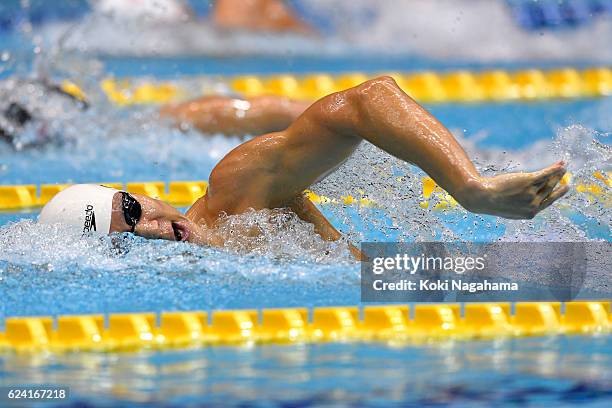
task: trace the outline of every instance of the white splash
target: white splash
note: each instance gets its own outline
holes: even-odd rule
[[[227,32],[219,32],[207,20],[155,21],[148,19],[132,19],[128,25],[124,19],[101,14],[93,14],[69,29],[69,35],[63,35],[70,26],[55,23],[42,27],[41,36],[53,39],[65,38],[64,44],[66,49],[96,54],[168,56],[197,55],[219,56],[236,55],[317,55],[353,55],[357,52],[393,55],[420,55],[434,58],[483,61],[583,60],[609,62],[612,58],[612,48],[608,46],[612,34],[612,18],[603,14],[589,25],[561,30],[525,31],[515,22],[505,1],[481,0],[399,0],[374,2],[370,0],[310,0],[301,4],[309,14],[322,16],[333,25],[333,33],[319,36],[303,36],[294,34]]]
[[[348,261],[352,258],[349,253],[346,238],[334,242],[324,241],[314,230],[314,225],[301,220],[292,211],[281,209],[265,209],[258,211],[251,210],[239,215],[225,216],[220,219],[217,229],[225,240],[225,248],[237,253],[244,254],[252,253],[260,255],[271,256],[278,259],[285,259],[306,258],[318,262],[329,262]]]
[[[347,194],[364,195],[375,202],[379,211],[363,208],[359,210],[361,219],[358,225],[345,217],[341,206],[328,206],[334,215],[347,221],[351,227],[349,238],[359,240],[363,237],[363,228],[380,229],[389,237],[402,241],[429,241],[433,240],[454,241],[458,239],[460,225],[471,222],[466,239],[477,239],[477,235],[487,231],[506,230],[498,239],[504,241],[569,241],[602,240],[603,238],[589,237],[583,226],[576,223],[577,214],[604,228],[612,224],[612,211],[609,204],[586,194],[577,193],[575,188],[563,199],[531,220],[515,221],[471,214],[459,207],[441,212],[430,210],[441,198],[430,200],[429,208],[422,208],[417,204],[423,200],[421,178],[425,174],[418,169],[390,156],[368,143],[364,143],[350,160],[335,173],[314,187],[316,193],[330,197],[340,197]],[[593,173],[610,171],[612,167],[610,147],[599,140],[608,136],[579,125],[572,125],[559,131],[553,143],[538,142],[522,150],[512,151],[493,148],[479,148],[465,139],[461,140],[471,157],[475,158],[481,172],[490,175],[502,171],[519,171],[539,168],[565,158],[574,180],[596,185],[609,195],[612,191],[603,180],[593,177]]]

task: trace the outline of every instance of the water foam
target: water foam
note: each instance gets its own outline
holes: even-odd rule
[[[608,227],[612,221],[612,213],[609,205],[573,190],[560,202],[539,214],[535,219],[514,221],[467,213],[462,208],[435,212],[431,208],[445,198],[433,198],[428,208],[423,208],[417,205],[422,196],[421,177],[425,176],[423,171],[390,156],[368,143],[363,143],[352,158],[335,173],[314,187],[314,192],[331,197],[339,197],[348,193],[358,196],[362,194],[380,205],[379,212],[361,208],[360,213],[363,223],[384,231],[384,235],[402,241],[429,241],[434,240],[453,241],[459,238],[474,240],[490,231],[505,231],[497,235],[497,239],[503,241],[571,241],[602,240],[611,235]],[[575,180],[596,185],[609,195],[611,189],[601,180],[593,177],[593,173],[612,170],[610,146],[602,142],[608,135],[576,124],[559,130],[553,143],[537,142],[522,150],[511,151],[495,148],[478,148],[473,140],[465,139],[460,132],[455,132],[457,137],[477,164],[482,173],[488,175],[508,171],[534,170],[564,158]],[[358,240],[364,236],[357,223],[350,223],[350,238]],[[590,224],[600,230],[598,236],[584,229]],[[344,217],[340,207],[329,208],[338,217]],[[582,225],[576,221],[576,213],[583,217]]]
[[[219,32],[207,21],[187,21],[179,23],[134,20],[127,24],[122,20],[94,14],[72,28],[65,42],[66,49],[97,54],[166,56],[189,55],[251,55],[255,49],[258,55],[352,55],[356,52],[396,55],[421,55],[440,59],[449,58],[477,61],[558,60],[584,60],[608,62],[612,59],[612,51],[606,39],[612,38],[612,20],[604,15],[594,20],[593,24],[567,30],[543,30],[532,32],[521,29],[513,19],[510,10],[503,1],[479,0],[407,0],[388,2],[374,2],[367,0],[312,0],[300,5],[308,14],[322,16],[334,27],[333,32],[320,37],[316,36],[305,37],[291,34],[253,34],[238,32]],[[65,24],[50,24],[43,28],[43,36],[55,39],[63,38],[68,26]]]
[[[504,1],[478,0],[441,0],[431,1],[409,0],[386,2],[373,2],[366,0],[313,0],[309,6],[321,11],[331,9],[335,11],[329,15],[335,26],[340,28],[342,36],[352,43],[360,44],[367,49],[392,53],[414,53],[442,59],[455,58],[477,61],[550,60],[582,60],[609,61],[612,57],[612,50],[605,39],[612,37],[612,20],[603,16],[591,25],[575,29],[563,30],[544,30],[533,32],[522,30],[513,20],[510,10]],[[370,12],[367,22],[363,22],[364,9]]]
[[[149,240],[129,234],[112,234],[108,236],[83,236],[72,228],[61,225],[39,224],[32,220],[22,220],[0,226],[0,261],[7,261],[14,264],[31,266],[38,270],[51,270],[73,268],[78,270],[117,271],[140,268],[145,265],[159,271],[203,269],[220,272],[238,258],[251,258],[260,257],[278,265],[297,262],[323,264],[353,263],[345,239],[335,242],[324,241],[314,230],[313,225],[300,220],[294,213],[283,210],[261,210],[222,218],[219,223],[219,232],[227,239],[222,249],[207,248],[185,243],[157,240]]]
[[[346,261],[350,259],[346,238],[333,242],[324,241],[314,230],[314,225],[301,220],[293,212],[284,209],[264,210],[257,211],[253,210],[238,215],[224,216],[219,220],[217,229],[225,239],[225,248],[240,254],[254,253],[253,254],[272,256],[277,259],[284,259],[307,258],[317,262],[329,262]]]
[[[50,101],[45,107],[60,112],[56,115],[37,116],[28,128],[17,134],[13,146],[0,143],[0,154],[2,158],[0,173],[6,183],[26,183],[99,182],[119,180],[133,181],[162,180],[183,180],[206,179],[217,161],[241,142],[241,138],[218,135],[204,135],[192,129],[177,129],[169,123],[159,118],[155,108],[148,107],[119,110],[107,103],[94,104],[88,111],[63,110]],[[45,127],[47,136],[43,141],[36,135],[40,127]]]
[[[299,306],[335,303],[354,303],[358,301],[354,288],[359,285],[359,267],[354,261],[327,258],[320,262],[321,254],[307,256],[314,251],[305,251],[290,258],[273,255],[274,247],[263,256],[256,253],[240,254],[230,250],[207,248],[184,243],[145,239],[128,234],[103,237],[78,237],[74,232],[58,226],[37,224],[31,221],[24,220],[0,227],[0,320],[6,316],[148,311],[223,308]]]

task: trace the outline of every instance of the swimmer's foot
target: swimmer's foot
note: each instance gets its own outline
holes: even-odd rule
[[[540,171],[528,173],[510,173],[481,179],[480,186],[472,192],[462,205],[471,212],[489,214],[512,219],[531,219],[539,212],[545,209],[568,192],[570,186],[558,184],[566,172],[564,161],[560,161]]]

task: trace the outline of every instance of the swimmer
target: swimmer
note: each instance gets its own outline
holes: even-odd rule
[[[211,16],[212,23],[219,29],[230,31],[273,32],[291,32],[305,34],[310,34],[314,32],[312,28],[299,19],[288,4],[282,0],[216,0],[210,6],[212,7]],[[98,0],[91,3],[95,12],[127,20],[143,20],[156,23],[175,23],[179,24],[196,20],[196,14],[184,0]]]
[[[53,141],[61,140],[49,124],[55,119],[62,117],[67,119],[73,115],[86,111],[89,106],[88,102],[80,99],[65,91],[60,87],[45,80],[12,78],[0,82],[0,140],[12,145],[15,149],[20,150],[26,147],[38,147]]]
[[[64,142],[61,121],[69,121],[89,108],[89,102],[65,91],[59,86],[45,80],[31,80],[12,78],[0,82],[0,140],[12,145],[16,150],[40,147],[47,144]],[[181,129],[194,128],[205,135],[218,134],[241,137],[284,130],[309,106],[309,102],[299,101],[280,96],[264,96],[242,99],[225,96],[205,96],[190,101],[161,107],[159,116],[171,121]]]
[[[530,219],[567,193],[568,186],[558,185],[566,170],[562,161],[535,172],[503,174],[491,177],[482,176],[450,132],[435,118],[399,88],[391,77],[379,77],[350,89],[329,95],[316,102],[285,130],[261,135],[240,145],[226,155],[212,171],[207,192],[184,214],[166,203],[144,195],[133,194],[95,185],[76,185],[57,194],[41,211],[38,222],[69,224],[85,232],[94,230],[102,233],[129,232],[148,238],[181,241],[210,246],[223,246],[225,239],[216,227],[222,214],[239,214],[249,210],[288,208],[303,220],[314,225],[315,230],[324,240],[335,241],[342,236],[302,192],[332,172],[348,159],[364,139],[397,158],[420,167],[469,211],[513,219]],[[358,259],[361,255],[359,250],[351,245],[350,250]]]
[[[305,34],[311,34],[315,31],[304,22],[300,20],[285,2],[281,0],[216,0],[212,14],[213,23],[219,28],[231,30],[239,30],[273,32],[285,32],[290,31]]]

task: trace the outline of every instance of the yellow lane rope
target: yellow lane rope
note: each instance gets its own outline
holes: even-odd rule
[[[323,73],[299,75],[291,74],[261,75],[247,75],[231,77],[215,77],[203,78],[202,93],[211,93],[210,81],[214,79],[225,84],[225,88],[247,97],[263,95],[278,95],[297,99],[314,100],[334,92],[352,87],[378,75],[390,75],[396,80],[400,87],[418,101],[426,103],[509,101],[602,97],[612,94],[612,67],[594,67],[581,70],[572,68],[561,68],[548,70],[532,69],[510,71],[501,69],[478,71],[463,70],[447,72],[391,72],[375,74],[356,72],[335,75]],[[194,95],[193,86],[181,86],[180,82],[135,80],[107,78],[99,84],[110,100],[119,105],[144,104],[162,104],[177,101]],[[63,89],[81,98],[85,95],[78,86],[71,82],[66,82]]]
[[[107,183],[95,183],[102,185],[138,194],[142,194],[161,199],[178,206],[183,206],[192,204],[199,198],[205,194],[207,187],[207,182],[203,181],[175,181],[167,183],[160,181],[155,181],[151,182]],[[38,207],[44,205],[57,193],[70,186],[70,184],[44,184],[39,186],[33,185],[10,185],[0,186],[0,210],[18,210]]]
[[[0,351],[23,353],[81,351],[128,351],[222,345],[252,345],[270,343],[303,343],[363,341],[379,341],[397,343],[419,343],[444,340],[460,340],[549,335],[609,333],[612,328],[611,301],[566,302],[563,308],[560,302],[540,302],[514,303],[514,314],[510,303],[466,303],[461,314],[460,304],[420,304],[415,306],[412,319],[407,305],[364,306],[361,319],[358,307],[331,307],[249,310],[227,310],[213,311],[210,320],[207,311],[163,312],[158,316],[154,313],[108,314],[106,326],[103,315],[59,316],[55,320],[51,317],[29,317],[7,318],[5,322],[6,330],[0,333]]]
[[[207,187],[207,181],[172,181],[167,183],[162,181],[150,182],[108,183],[95,183],[138,194],[142,194],[161,199],[177,206],[189,206],[205,194]],[[0,185],[0,211],[22,210],[39,207],[45,204],[56,194],[71,185],[69,184],[43,184],[38,186],[32,185]],[[594,172],[593,177],[598,181],[581,181],[575,186],[576,191],[592,202],[598,202],[607,207],[612,207],[612,196],[609,190],[612,185],[612,173]],[[424,208],[443,209],[455,207],[457,203],[448,193],[441,188],[429,177],[422,177],[421,182],[421,192],[422,196],[419,205]],[[364,191],[358,190],[353,193],[336,198],[317,194],[311,191],[306,192],[309,198],[317,204],[335,204],[369,206],[377,205],[367,195]],[[568,173],[562,180],[560,184],[566,184],[570,182],[572,176]]]

